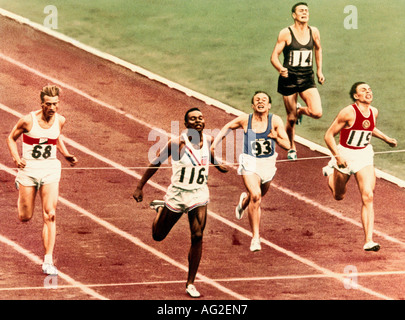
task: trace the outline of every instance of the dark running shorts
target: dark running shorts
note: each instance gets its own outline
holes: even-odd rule
[[[304,74],[296,74],[289,71],[288,79],[279,75],[278,84],[278,93],[282,94],[283,96],[287,96],[304,91],[311,88],[316,88],[314,77],[314,73]]]

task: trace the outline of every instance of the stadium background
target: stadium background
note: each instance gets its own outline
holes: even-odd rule
[[[279,30],[293,23],[290,13],[292,5],[298,1],[238,0],[193,0],[187,1],[171,0],[161,1],[119,0],[115,1],[93,0],[82,2],[67,0],[62,1],[34,0],[27,1],[19,0],[12,1],[0,0],[0,7],[42,24],[47,15],[43,9],[49,4],[55,5],[58,11],[58,31],[91,46],[135,64],[189,88],[209,96],[238,109],[249,112],[251,94],[258,89],[266,90],[273,98],[273,112],[286,118],[281,96],[276,92],[277,74],[269,61]],[[382,3],[378,1],[309,0],[310,24],[320,28],[323,51],[323,70],[327,80],[319,89],[323,101],[324,115],[319,121],[305,118],[302,126],[298,127],[297,134],[324,146],[323,134],[340,109],[351,102],[348,95],[351,84],[361,80],[369,83],[373,89],[375,99],[373,105],[380,109],[378,128],[399,141],[398,150],[402,149],[405,132],[402,128],[402,84],[404,80],[402,49],[405,38],[405,22],[401,16],[405,6],[403,0],[393,0]],[[403,164],[403,153],[376,155],[376,167],[405,180],[405,170]],[[346,29],[343,22],[349,14],[343,11],[347,5],[355,5],[358,14],[357,29]],[[376,151],[384,151],[389,148],[382,142],[375,139],[373,144]]]

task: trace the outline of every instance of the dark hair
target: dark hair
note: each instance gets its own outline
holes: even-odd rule
[[[195,111],[199,111],[201,112],[199,108],[195,107],[191,108],[185,113],[184,120],[186,124],[188,120],[188,114],[191,112]]]
[[[267,95],[269,99],[269,103],[273,102],[272,101],[270,96],[267,92],[263,91],[259,91],[261,90],[257,91],[256,91],[252,97],[251,100],[252,105],[254,102],[254,98],[257,94],[262,93]]]
[[[358,93],[357,92],[357,87],[362,84],[366,84],[366,82],[359,81],[361,82],[357,82],[353,84],[351,88],[349,93],[352,100],[355,102],[357,100],[354,98],[354,94]]]
[[[308,7],[308,4],[305,2],[299,2],[297,3],[293,6],[291,10],[293,14],[295,12],[296,8],[297,7],[301,5],[304,5]]]

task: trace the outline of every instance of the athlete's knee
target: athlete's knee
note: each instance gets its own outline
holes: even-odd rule
[[[50,223],[55,222],[56,218],[56,211],[53,209],[49,210],[44,210],[43,214],[44,218],[44,220],[46,223]]]
[[[19,212],[18,215],[19,220],[22,222],[27,222],[31,220],[32,216],[33,215],[27,214],[24,212]]]
[[[201,242],[203,238],[203,232],[202,230],[198,230],[198,231],[192,233],[191,236],[191,240],[192,244],[195,244]]]
[[[33,211],[31,207],[26,205],[19,205],[18,212],[18,217],[21,222],[27,222],[31,219],[33,215]]]
[[[254,203],[258,203],[260,204],[262,196],[261,197],[261,192],[254,192],[250,194],[250,202]]]
[[[333,195],[335,200],[340,201],[344,199],[345,198],[345,194],[335,193]]]
[[[312,118],[317,119],[321,118],[323,114],[321,105],[316,107],[308,107],[307,111],[308,111],[309,116]]]
[[[310,117],[314,118],[315,119],[319,119],[321,118],[323,114],[322,115],[322,111],[318,111],[314,112],[310,112]]]
[[[362,199],[363,203],[372,203],[374,199],[374,194],[372,190],[367,190],[369,191],[364,191],[362,194]]]
[[[291,126],[295,124],[297,117],[296,113],[290,112],[292,113],[288,113],[287,116],[287,121]]]
[[[153,240],[159,242],[165,239],[165,236],[159,235],[161,234],[153,233],[152,232],[152,236]]]
[[[161,230],[159,230],[155,227],[153,227],[152,230],[152,236],[153,240],[159,242],[165,239],[168,233],[161,232]]]

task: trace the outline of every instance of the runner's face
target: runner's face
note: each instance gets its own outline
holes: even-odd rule
[[[354,98],[360,102],[367,103],[371,103],[373,99],[373,94],[371,89],[369,85],[367,84],[360,84],[356,89],[356,93],[354,96]]]
[[[52,97],[48,96],[44,96],[44,101],[41,106],[42,106],[43,113],[46,119],[51,117],[56,113],[58,108],[59,98],[58,96]]]
[[[300,5],[295,8],[295,12],[293,14],[293,18],[299,22],[308,22],[309,18],[309,12],[308,7],[304,5]]]
[[[187,119],[188,117],[188,120],[186,124],[186,127],[190,129],[194,129],[200,132],[201,131],[204,129],[205,125],[205,120],[201,112],[196,110],[189,113]]]
[[[255,112],[262,113],[269,111],[270,107],[271,109],[271,103],[270,105],[269,99],[267,95],[263,93],[259,93],[255,95],[253,99],[253,103],[252,107]]]

